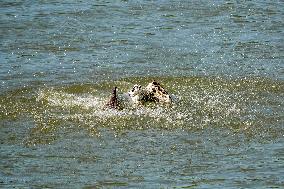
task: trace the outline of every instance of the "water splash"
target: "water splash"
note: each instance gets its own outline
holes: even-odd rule
[[[108,100],[112,86],[117,86],[120,90],[120,95],[125,92],[132,86],[137,83],[145,85],[154,78],[128,78],[116,81],[90,85],[78,85],[48,88],[43,88],[39,90],[29,89],[15,91],[1,98],[2,120],[7,119],[21,119],[20,116],[31,116],[35,126],[31,130],[30,135],[27,140],[33,143],[44,143],[43,138],[47,141],[51,138],[56,138],[58,132],[63,129],[76,130],[86,130],[92,135],[99,135],[101,130],[105,129],[112,130],[116,133],[123,132],[129,130],[152,129],[164,129],[168,130],[181,129],[188,131],[193,131],[216,127],[229,129],[233,132],[242,132],[251,136],[278,137],[283,135],[283,82],[259,78],[226,79],[218,78],[196,77],[182,77],[178,78],[157,78],[175,99],[173,104],[170,106],[159,105],[150,103],[145,106],[137,106],[126,102],[123,110],[106,109],[104,105]]]

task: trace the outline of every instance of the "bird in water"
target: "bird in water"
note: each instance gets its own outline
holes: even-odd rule
[[[112,94],[110,98],[110,99],[106,105],[107,107],[115,109],[119,109],[119,105],[117,97],[117,87],[114,87],[113,92],[112,90]]]
[[[154,81],[148,84],[145,88],[143,88],[139,85],[135,84],[133,88],[125,95],[120,95],[119,100],[118,98],[117,91],[117,87],[114,87],[111,97],[105,105],[105,107],[112,109],[123,109],[123,108],[128,105],[124,102],[132,102],[129,104],[142,105],[148,102],[152,102],[162,104],[171,104],[172,102],[172,98],[169,94],[158,82]]]

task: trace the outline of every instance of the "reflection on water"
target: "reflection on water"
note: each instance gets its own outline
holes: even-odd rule
[[[88,2],[74,0],[68,1],[19,1],[1,0],[0,5],[0,145],[0,187],[7,188],[152,188],[176,187],[183,188],[206,188],[237,187],[244,188],[281,188],[284,182],[283,171],[284,167],[283,140],[284,133],[283,100],[283,7],[281,1],[215,1],[137,1],[117,0],[112,2],[103,0]],[[134,106],[126,102],[123,110],[111,110],[103,108],[113,87],[118,86],[120,96],[136,83],[145,85],[154,79],[158,80],[171,94],[175,100],[171,106],[162,106],[149,103],[145,106]]]

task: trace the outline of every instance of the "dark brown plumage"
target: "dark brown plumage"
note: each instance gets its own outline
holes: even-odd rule
[[[110,98],[110,99],[106,105],[107,107],[111,108],[118,109],[119,107],[117,96],[117,87],[115,87],[112,92],[112,94]]]

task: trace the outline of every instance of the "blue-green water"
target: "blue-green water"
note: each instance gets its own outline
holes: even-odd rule
[[[17,1],[1,0],[0,5],[0,157],[0,188],[186,188],[284,188],[284,182],[284,36],[284,1],[160,1],[109,1],[99,0],[90,2],[76,1]],[[120,111],[103,109],[113,87],[117,85],[120,95],[137,83],[144,86],[155,79],[160,82],[176,100],[172,106],[164,106],[126,107]]]

